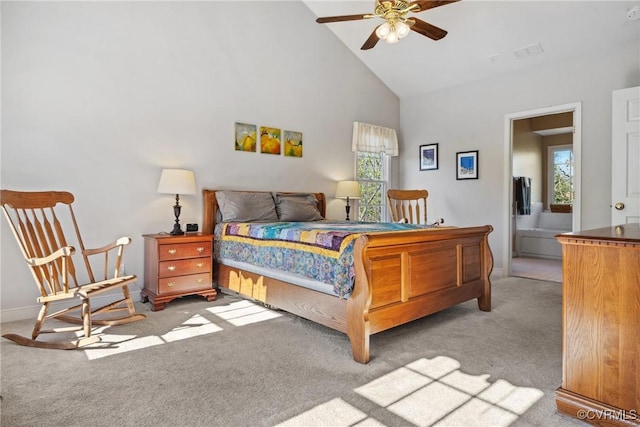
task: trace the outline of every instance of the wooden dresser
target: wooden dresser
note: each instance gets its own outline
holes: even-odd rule
[[[563,248],[563,370],[562,386],[555,393],[558,412],[601,427],[615,425],[640,426],[640,227],[637,223],[617,226],[564,234],[556,236]]]
[[[213,273],[212,256],[213,234],[188,234],[180,236],[174,236],[167,234],[149,234],[143,236],[145,240],[144,288],[141,292],[142,302],[151,301],[153,311],[162,310],[166,304],[174,299],[185,295],[196,294],[200,295],[211,301],[216,298],[217,293],[213,286],[212,277]]]

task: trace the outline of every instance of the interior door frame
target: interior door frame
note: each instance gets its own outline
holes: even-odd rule
[[[512,273],[511,269],[513,222],[512,218],[513,194],[513,122],[517,120],[560,113],[573,112],[573,120],[574,190],[574,201],[572,211],[572,231],[580,231],[581,223],[581,164],[582,160],[581,151],[581,112],[582,106],[581,102],[566,104],[546,107],[525,111],[506,114],[504,124],[504,155],[505,173],[503,181],[503,223],[505,232],[503,238],[503,268],[505,277],[510,277]]]

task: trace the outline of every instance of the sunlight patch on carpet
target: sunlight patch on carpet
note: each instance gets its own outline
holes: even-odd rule
[[[200,314],[195,314],[171,330],[161,335],[138,336],[134,335],[120,335],[107,333],[109,326],[97,327],[91,334],[101,336],[101,342],[85,347],[83,350],[88,360],[92,360],[136,350],[179,341],[199,336],[215,333],[223,330],[223,328]],[[227,305],[210,307],[206,309],[207,312],[235,326],[243,326],[281,317],[281,314],[249,301],[244,300],[231,303]],[[80,338],[83,333],[79,331],[75,335]]]
[[[517,387],[504,380],[498,380],[489,389],[478,395],[479,398],[518,414],[523,414],[531,405],[531,401],[536,401],[542,396],[542,392],[534,388]]]
[[[460,363],[453,358],[441,356],[438,356],[431,359],[422,358],[407,365],[407,367],[423,375],[434,379],[438,379],[451,373],[458,370],[460,367]]]
[[[469,427],[490,425],[495,427],[508,426],[515,421],[543,396],[543,392],[535,388],[516,386],[503,379],[499,379],[493,383],[488,382],[489,374],[473,375],[462,372],[458,361],[449,357],[439,356],[432,359],[422,358],[384,375],[354,390],[358,394],[385,409],[395,416],[400,417],[415,426],[424,427],[464,426]],[[286,421],[278,426],[316,426],[327,425],[336,426],[379,427],[385,425],[379,420],[371,417],[339,398],[336,398]],[[358,413],[365,416],[356,420]]]
[[[222,330],[222,328],[199,315],[195,315],[190,318],[179,326],[170,331],[160,336],[165,342],[173,342],[198,336],[217,332]]]
[[[225,306],[218,306],[207,308],[208,311],[217,316],[236,326],[243,326],[249,324],[256,323],[275,318],[281,317],[281,314],[261,306],[248,301],[238,301]]]
[[[87,347],[83,350],[88,360],[92,360],[123,353],[164,344],[164,341],[158,336],[151,336],[139,337],[128,335],[105,334],[101,335],[102,340],[94,345]]]
[[[410,392],[407,396],[396,403],[388,407],[388,410],[418,426],[432,426],[438,421],[454,411],[470,399],[469,395],[439,382],[434,382],[426,387],[414,392]]]
[[[371,382],[364,386],[355,389],[354,391],[381,406],[385,407],[401,399],[409,393],[419,389],[432,381],[431,379],[406,368],[400,368]]]
[[[91,346],[87,347],[83,350],[88,360],[92,360],[127,352],[183,340],[197,336],[205,335],[220,331],[223,329],[200,315],[196,314],[185,321],[180,325],[160,336],[154,335],[138,337],[134,335],[120,335],[105,333],[101,333],[101,341]],[[94,334],[104,332],[109,327],[102,327],[94,331]]]
[[[277,427],[298,427],[302,426],[309,427],[322,427],[326,426],[339,427],[348,427],[367,418],[366,414],[338,397],[332,400],[317,406],[307,411],[276,426]]]

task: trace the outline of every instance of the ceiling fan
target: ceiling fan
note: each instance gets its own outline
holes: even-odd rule
[[[461,0],[444,0],[440,1],[428,0],[418,1],[390,0],[384,1],[376,0],[374,14],[367,14],[349,15],[317,18],[316,23],[328,23],[368,19],[378,17],[384,19],[385,22],[377,26],[362,46],[361,50],[367,50],[373,48],[381,38],[390,44],[396,43],[401,39],[407,36],[411,30],[430,38],[434,40],[438,40],[446,36],[447,31],[414,17],[406,17],[410,13],[415,13],[456,2]]]

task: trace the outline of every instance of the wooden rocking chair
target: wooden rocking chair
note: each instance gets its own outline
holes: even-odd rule
[[[144,319],[145,314],[137,314],[127,285],[137,280],[135,275],[120,276],[124,246],[129,244],[131,239],[125,236],[112,243],[97,249],[85,249],[80,234],[72,207],[74,196],[68,192],[49,191],[43,192],[22,192],[0,189],[0,204],[23,254],[30,268],[41,295],[37,300],[42,305],[30,339],[13,333],[2,336],[24,346],[60,349],[72,349],[99,342],[100,336],[91,336],[93,325],[116,325]],[[78,273],[73,261],[75,247],[69,246],[63,230],[65,224],[74,228],[86,269],[86,284],[79,284]],[[91,297],[117,288],[122,290],[123,298],[91,311]],[[48,341],[36,340],[41,333],[71,332],[84,330],[84,337],[67,341]],[[95,280],[89,257],[100,253],[104,259],[104,279]],[[66,327],[42,330],[43,322],[49,319],[55,319],[83,326]],[[80,299],[80,303],[53,313],[48,313],[51,303]],[[127,314],[116,317],[108,314],[123,311]],[[113,275],[109,278],[109,271],[113,267]],[[105,315],[94,319],[94,315]],[[80,313],[69,314],[75,311]]]

